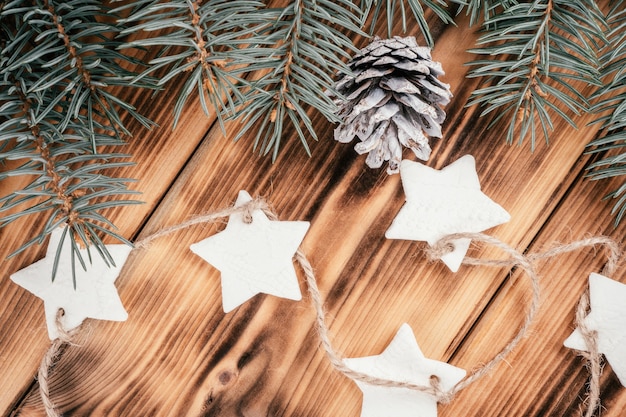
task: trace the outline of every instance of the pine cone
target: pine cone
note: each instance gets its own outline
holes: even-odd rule
[[[385,161],[389,161],[388,174],[398,173],[404,146],[412,149],[418,158],[428,161],[431,151],[427,136],[441,137],[441,124],[445,118],[445,112],[439,107],[448,103],[452,96],[449,86],[436,78],[444,73],[440,63],[432,61],[429,48],[418,46],[414,37],[389,39],[376,38],[347,64],[353,72],[349,75],[343,75],[335,85],[336,89],[343,97],[334,99],[342,122],[335,130],[334,136],[337,141],[348,144],[356,135],[360,140],[354,149],[360,154],[369,153],[365,163],[372,168],[379,168]]]

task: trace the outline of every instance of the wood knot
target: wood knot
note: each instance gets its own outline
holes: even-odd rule
[[[230,371],[226,370],[226,371],[221,372],[218,377],[219,382],[223,385],[228,385],[235,375]]]

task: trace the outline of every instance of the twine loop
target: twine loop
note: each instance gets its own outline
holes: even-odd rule
[[[379,386],[410,389],[433,395],[441,405],[450,403],[457,393],[492,371],[521,341],[526,335],[538,311],[540,300],[539,276],[533,262],[591,246],[602,245],[606,247],[608,254],[608,260],[603,271],[609,275],[615,272],[621,252],[618,244],[608,237],[600,236],[586,239],[566,245],[562,245],[545,252],[532,255],[525,255],[494,237],[480,233],[456,233],[445,236],[425,250],[427,256],[437,259],[454,250],[454,241],[460,239],[472,239],[497,247],[510,256],[508,259],[481,259],[465,257],[462,263],[470,265],[518,268],[523,269],[531,282],[532,296],[524,322],[516,334],[499,353],[484,365],[476,369],[448,391],[443,390],[437,377],[432,375],[427,386],[418,385],[373,377],[367,374],[354,371],[346,366],[341,357],[333,348],[329,338],[329,330],[325,320],[325,313],[322,300],[312,268],[305,255],[299,250],[295,257],[305,274],[311,299],[316,312],[316,325],[322,346],[333,367],[351,379]],[[597,349],[597,338],[595,332],[586,332],[583,324],[581,331],[588,342],[590,352],[586,354],[590,363],[589,406],[585,417],[591,417],[599,403],[599,381],[601,370],[600,355]],[[576,322],[580,325],[588,310],[588,297],[584,295],[578,309]]]
[[[253,212],[256,210],[261,210],[264,212],[269,211],[268,205],[261,198],[257,198],[242,206],[243,212],[242,214],[244,223],[249,224],[253,223]]]
[[[433,390],[433,394],[437,399],[438,402],[442,404],[448,404],[453,400],[454,394],[448,391],[444,391],[441,385],[439,377],[436,375],[431,375],[429,379],[429,383]]]
[[[65,314],[64,308],[58,308],[55,320],[56,328],[58,335],[58,339],[65,343],[70,344],[72,343],[72,339],[75,333],[74,331],[70,330],[71,331],[66,330],[62,323],[62,319]]]

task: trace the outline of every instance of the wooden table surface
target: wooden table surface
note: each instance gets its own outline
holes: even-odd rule
[[[276,163],[251,152],[251,135],[233,143],[239,125],[231,123],[224,136],[212,117],[204,117],[197,100],[187,107],[176,130],[171,129],[176,86],[153,101],[147,93],[128,90],[125,97],[160,126],[150,132],[135,124],[127,149],[138,165],[116,173],[139,179],[133,186],[146,204],[117,209],[109,213],[123,236],[135,240],[200,214],[231,206],[240,189],[268,200],[281,220],[306,220],[312,224],[301,246],[313,266],[325,304],[333,345],[347,358],[381,353],[404,322],[410,324],[425,355],[471,371],[488,360],[512,338],[522,324],[531,292],[529,282],[521,272],[505,268],[462,266],[457,274],[424,256],[424,243],[385,239],[384,233],[405,201],[399,176],[367,168],[352,146],[333,141],[333,126],[315,112],[309,112],[320,137],[309,158],[292,129],[287,131]],[[190,245],[223,229],[223,224],[195,226],[156,241],[147,249],[134,250],[116,283],[129,317],[126,323],[86,320],[73,344],[64,351],[51,375],[51,396],[65,416],[256,416],[359,417],[362,394],[355,384],[331,367],[320,345],[303,274],[299,273],[304,300],[297,302],[259,294],[229,314],[222,313],[220,273],[189,250]],[[589,236],[604,234],[622,241],[626,222],[615,229],[610,204],[601,200],[619,181],[591,182],[584,178],[587,165],[599,156],[585,154],[585,145],[598,135],[598,125],[586,126],[591,117],[578,117],[576,130],[558,119],[549,146],[541,142],[532,153],[528,144],[513,146],[505,144],[503,123],[488,129],[490,118],[479,118],[480,108],[464,106],[479,80],[465,78],[476,35],[461,16],[456,27],[434,23],[434,59],[442,63],[455,98],[446,108],[443,139],[432,139],[433,153],[428,165],[440,169],[466,154],[474,155],[483,191],[511,214],[511,221],[487,232],[523,252],[535,252]],[[541,307],[528,335],[509,357],[485,377],[461,392],[449,405],[439,405],[439,416],[581,416],[588,375],[582,359],[561,344],[573,329],[574,311],[591,272],[599,272],[607,259],[600,248],[588,248],[539,263]],[[42,257],[46,247],[36,247],[0,264],[0,415],[43,416],[36,378],[37,367],[49,344],[41,300],[12,282],[9,275]],[[603,417],[624,416],[626,391],[606,364],[601,381]],[[28,218],[0,230],[2,260],[39,229],[41,220]],[[504,256],[497,250],[477,243],[469,253],[477,258]],[[624,267],[612,278],[626,282]],[[6,182],[0,184],[3,196],[14,184]]]

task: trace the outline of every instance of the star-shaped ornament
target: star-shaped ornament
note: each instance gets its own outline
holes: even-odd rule
[[[344,363],[353,370],[378,378],[424,386],[429,386],[431,376],[436,376],[439,380],[439,386],[444,392],[450,390],[465,377],[467,371],[446,363],[426,358],[420,349],[410,326],[405,323],[400,328],[392,341],[380,355],[358,358],[344,359]],[[437,417],[437,398],[427,393],[405,388],[379,386],[355,380],[357,385],[363,393],[361,417]]]
[[[511,220],[509,213],[482,192],[476,170],[474,157],[466,155],[441,170],[437,170],[411,160],[403,160],[400,168],[401,178],[406,197],[406,202],[384,235],[389,239],[397,239],[425,241],[432,245],[445,236],[454,233],[471,233],[480,232]],[[454,250],[440,258],[454,273],[458,270],[470,244],[470,239],[456,239],[454,243]]]
[[[64,232],[64,228],[59,228],[52,232],[44,258],[11,275],[11,280],[43,300],[49,337],[52,341],[59,336],[56,324],[56,316],[59,309],[64,309],[64,315],[60,321],[66,331],[76,328],[87,318],[116,321],[124,321],[129,317],[123,306],[114,283],[133,248],[123,244],[105,245],[114,261],[115,266],[106,263],[100,255],[91,250],[92,255],[90,264],[87,249],[78,249],[86,264],[86,270],[76,261],[75,273],[76,277],[76,289],[74,285],[72,275],[72,258],[70,237],[66,235],[63,240],[61,253],[54,281],[51,280],[52,272],[55,256]]]
[[[261,209],[252,211],[252,223],[245,223],[243,213],[235,213],[230,216],[225,230],[192,245],[191,250],[221,271],[223,309],[227,313],[259,293],[263,293],[294,300],[300,300],[302,296],[292,259],[309,228],[309,222],[301,221],[271,221]],[[253,200],[246,191],[240,191],[235,206],[239,207]]]
[[[626,285],[596,273],[591,273],[589,279],[590,311],[583,321],[589,330],[597,332],[597,343],[599,352],[604,354],[622,385],[626,387]],[[581,351],[588,351],[587,345],[581,332],[577,329],[565,340],[564,345],[569,348]]]

